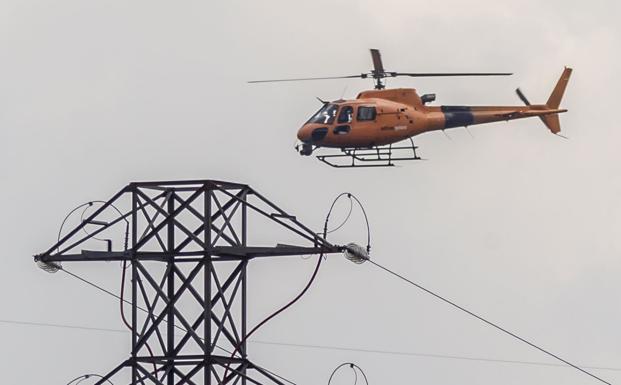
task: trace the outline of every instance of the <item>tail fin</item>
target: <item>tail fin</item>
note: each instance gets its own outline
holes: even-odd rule
[[[572,69],[566,67],[556,85],[545,105],[534,105],[535,111],[539,110],[543,108],[549,110],[558,110],[568,82],[572,72]],[[543,114],[538,116],[552,133],[557,134],[561,131],[558,113],[553,113],[549,114]],[[531,106],[531,104],[519,88],[515,90],[518,96],[527,106]],[[557,112],[564,112],[567,110],[560,110]]]
[[[552,109],[558,109],[559,107],[572,72],[572,68],[565,67],[563,72],[555,87],[546,103],[547,108]],[[560,126],[560,122],[558,114],[548,115],[540,116],[541,120],[548,128],[553,134],[558,134],[561,130]]]
[[[551,109],[558,109],[564,93],[568,82],[572,72],[572,69],[566,67],[556,85],[547,102],[546,101],[546,106]]]

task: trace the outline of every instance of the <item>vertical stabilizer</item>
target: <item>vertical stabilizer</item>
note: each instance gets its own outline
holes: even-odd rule
[[[572,73],[572,69],[566,67],[563,72],[554,89],[545,105],[551,109],[555,109],[559,108],[562,99],[568,82]]]

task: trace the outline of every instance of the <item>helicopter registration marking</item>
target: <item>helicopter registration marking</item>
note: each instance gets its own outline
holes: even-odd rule
[[[387,126],[381,127],[381,130],[384,131],[392,130],[397,131],[406,130],[408,126],[404,125],[400,125],[398,126]]]

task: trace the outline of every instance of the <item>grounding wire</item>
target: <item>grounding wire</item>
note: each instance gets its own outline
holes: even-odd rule
[[[524,338],[473,312],[440,295],[405,277],[377,263],[370,259],[367,259],[371,264],[400,279],[444,302],[463,312],[508,335],[520,341],[573,368],[605,384],[612,385],[611,383],[584,369],[579,366],[572,363]]]

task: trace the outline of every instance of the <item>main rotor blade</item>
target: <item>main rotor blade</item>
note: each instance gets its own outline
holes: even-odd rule
[[[370,49],[371,54],[374,68],[374,74],[377,75],[384,74],[384,69],[381,57],[381,55],[378,49]]]
[[[391,77],[403,76],[416,77],[446,77],[469,76],[506,76],[513,75],[513,73],[489,73],[485,72],[479,73],[409,73],[391,72],[386,73]]]
[[[337,79],[360,78],[366,78],[368,74],[360,74],[358,75],[341,76],[329,77],[324,77],[302,78],[281,79],[263,80],[257,80],[249,81],[246,83],[256,83],[279,82],[297,81],[318,80],[324,80]]]

